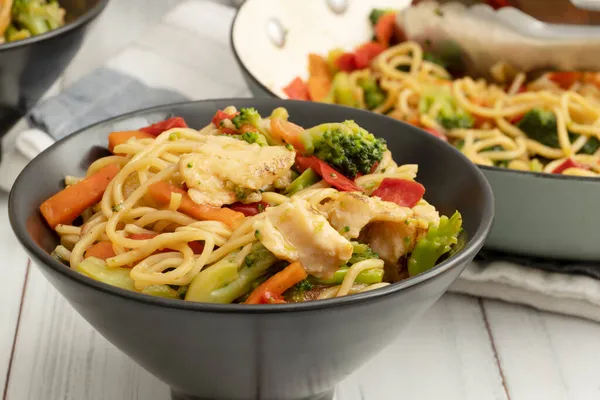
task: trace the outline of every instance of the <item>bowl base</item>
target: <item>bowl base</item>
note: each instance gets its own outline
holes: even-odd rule
[[[220,399],[204,398],[190,396],[178,393],[171,388],[171,399],[174,400],[218,400]],[[335,391],[336,390],[333,390],[317,395],[309,397],[296,399],[294,400],[333,400]]]

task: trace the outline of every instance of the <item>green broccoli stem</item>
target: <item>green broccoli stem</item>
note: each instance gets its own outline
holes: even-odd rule
[[[235,258],[240,251],[235,251],[223,259],[201,271],[193,280],[189,286],[186,295],[185,300],[192,301],[213,303],[220,302],[214,300],[212,294],[213,291],[233,281],[238,278],[238,266],[235,262]]]
[[[76,271],[93,279],[113,286],[128,290],[135,291],[135,287],[133,279],[130,276],[130,269],[121,267],[117,268],[108,268],[105,261],[102,260],[95,257],[90,257],[83,260],[75,269]]]
[[[277,258],[271,253],[261,244],[255,244],[251,252],[242,264],[242,268],[239,270],[237,278],[226,285],[212,292],[210,298],[212,303],[217,303],[228,304],[241,297],[252,289],[254,281],[264,275],[271,266],[277,262]],[[246,262],[251,258],[252,262]]]
[[[278,107],[271,112],[270,118],[275,119],[279,119],[287,121],[289,117],[289,114],[286,108],[282,107]]]
[[[288,185],[284,193],[287,196],[291,196],[296,193],[304,189],[313,185],[321,180],[320,176],[310,168],[307,168],[301,175]]]
[[[382,282],[384,271],[383,269],[372,269],[366,270],[358,274],[355,280],[356,283],[365,284],[373,284]],[[317,283],[329,285],[337,285],[342,283],[344,279],[350,268],[348,267],[343,267],[338,269],[331,278],[314,278]]]
[[[431,226],[428,231],[425,237],[419,239],[408,261],[408,271],[410,276],[414,276],[433,268],[440,257],[445,254],[451,251],[453,246],[458,243],[458,236],[462,229],[462,217],[457,210],[450,219],[446,216],[441,217],[438,226]]]
[[[166,285],[162,284],[158,284],[156,285],[152,285],[145,288],[141,291],[142,293],[154,296],[159,297],[174,299],[181,299],[180,295],[177,291]]]

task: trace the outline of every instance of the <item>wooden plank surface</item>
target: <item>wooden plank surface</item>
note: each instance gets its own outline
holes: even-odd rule
[[[0,254],[2,258],[0,265],[0,280],[1,284],[0,297],[0,390],[4,389],[7,379],[15,335],[21,307],[21,303],[28,262],[27,256],[18,243],[10,228],[7,209],[7,195],[0,193]]]
[[[600,400],[600,324],[581,319],[542,312],[524,306],[489,300],[484,300],[484,310],[491,329],[492,338],[498,353],[500,364],[507,383],[508,392],[512,400],[542,399],[547,400]]]

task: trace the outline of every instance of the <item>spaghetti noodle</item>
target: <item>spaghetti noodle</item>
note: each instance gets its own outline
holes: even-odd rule
[[[374,26],[377,41],[364,44],[351,53],[336,49],[325,58],[312,53],[309,58],[310,77],[305,85],[298,77],[284,90],[290,98],[336,103],[372,110],[415,125],[455,145],[469,158],[477,164],[537,172],[596,177],[600,176],[600,74],[589,72],[550,72],[530,80],[524,72],[515,71],[507,63],[498,63],[491,71],[494,82],[468,77],[454,77],[445,67],[447,63],[416,42],[406,41],[389,46],[395,18],[392,12],[379,16]]]
[[[94,279],[129,290],[169,298],[218,303],[243,302],[253,304],[292,302],[335,297],[376,289],[433,267],[437,261],[457,250],[461,221],[459,212],[450,218],[438,214],[434,207],[422,199],[424,188],[416,181],[417,165],[396,165],[383,142],[350,121],[326,124],[305,130],[287,120],[287,110],[277,108],[269,118],[262,118],[256,110],[228,108],[217,112],[212,122],[200,131],[189,128],[182,118],[173,118],[136,131],[114,132],[108,136],[113,155],[98,159],[89,166],[85,177],[65,177],[66,188],[39,206],[43,216],[60,237],[60,243],[52,254],[71,268]],[[341,159],[337,146],[350,139],[370,152],[356,159]]]

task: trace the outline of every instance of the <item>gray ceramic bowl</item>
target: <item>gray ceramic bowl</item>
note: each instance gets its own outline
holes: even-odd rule
[[[401,8],[409,5],[411,0],[348,0],[348,7],[342,15],[335,14],[326,4],[336,1],[323,1],[299,2],[272,0],[247,0],[237,14],[231,29],[231,45],[249,86],[255,96],[287,98],[282,89],[296,76],[307,77],[307,53],[312,52],[324,54],[329,50],[338,47],[352,49],[372,36],[367,17],[372,8]],[[513,171],[491,167],[482,167],[482,171],[492,186],[496,200],[496,220],[484,248],[527,256],[580,261],[600,261],[597,202],[600,197],[600,179],[569,177]],[[270,39],[274,21],[278,21],[286,30],[286,41],[283,47],[275,46]]]
[[[481,172],[458,151],[422,131],[397,121],[364,111],[338,106],[296,101],[244,99],[240,100],[218,100],[165,106],[130,114],[91,126],[60,141],[41,154],[28,165],[16,181],[9,198],[9,212],[11,224],[18,238],[36,265],[77,311],[107,339],[138,363],[172,388],[174,399],[218,399],[231,400],[254,399],[290,400],[329,399],[336,384],[392,342],[404,328],[437,300],[479,251],[491,226],[493,217],[493,199],[491,190]],[[42,201],[61,189],[65,174],[82,175],[91,162],[106,154],[107,136],[112,130],[135,129],[173,115],[182,116],[190,126],[200,128],[210,121],[216,110],[228,105],[239,107],[256,107],[263,115],[280,106],[286,106],[293,122],[306,126],[327,122],[352,119],[368,130],[385,138],[398,163],[419,163],[419,180],[427,189],[425,197],[446,215],[458,210],[462,213],[465,229],[469,237],[466,247],[428,272],[378,290],[336,299],[294,304],[257,306],[204,304],[157,298],[112,287],[90,279],[61,264],[49,255],[59,240],[41,219],[38,208]]]
[[[109,0],[59,0],[60,5],[67,11],[67,24],[60,28],[41,35],[34,36],[30,38],[0,45],[0,136],[9,130],[9,128],[31,108],[50,87],[67,67],[79,49],[90,23],[101,14]]]

